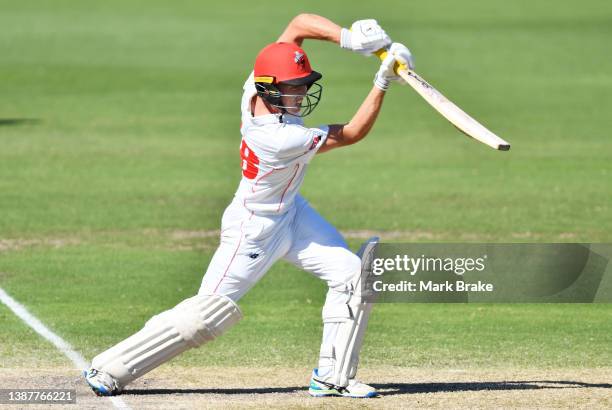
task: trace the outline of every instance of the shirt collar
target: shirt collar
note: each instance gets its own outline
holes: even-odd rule
[[[255,125],[277,124],[281,123],[281,114],[268,114],[264,115],[258,116],[251,118],[251,122]]]

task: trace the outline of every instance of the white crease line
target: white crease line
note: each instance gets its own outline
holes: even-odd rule
[[[29,312],[25,307],[10,296],[0,287],[0,301],[5,305],[17,316],[36,332],[51,343],[67,357],[68,357],[77,369],[82,370],[88,368],[89,364],[80,353],[75,350],[72,346],[51,330],[38,319]],[[124,409],[131,409],[120,397],[108,397],[115,408]]]

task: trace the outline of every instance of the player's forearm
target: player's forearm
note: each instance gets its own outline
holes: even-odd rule
[[[323,153],[333,149],[353,144],[364,138],[369,132],[374,124],[382,106],[385,92],[374,86],[373,88],[349,123],[345,124],[336,124],[330,125],[327,139],[324,146],[319,149],[318,153]]]
[[[298,14],[289,24],[278,40],[278,42],[293,42],[301,46],[304,39],[314,39],[340,43],[341,27],[328,19],[314,14]]]
[[[349,123],[344,126],[343,132],[346,145],[354,144],[362,139],[369,133],[375,122],[382,106],[385,94],[385,92],[374,86],[368,95]]]

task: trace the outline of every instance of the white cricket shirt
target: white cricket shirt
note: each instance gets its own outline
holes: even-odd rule
[[[244,85],[244,91],[241,104],[242,116],[240,156],[241,160],[242,178],[234,197],[249,210],[257,214],[283,214],[291,207],[303,181],[308,164],[318,150],[324,143],[328,133],[328,127],[306,128],[301,118],[289,115],[272,114],[254,117],[251,113],[251,99],[256,93],[252,72]]]

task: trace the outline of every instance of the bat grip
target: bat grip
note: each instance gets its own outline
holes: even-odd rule
[[[382,61],[388,56],[388,49],[384,48],[382,48],[372,53],[375,55]],[[400,70],[401,71],[408,71],[408,69],[407,65],[399,63],[400,62],[396,61],[393,69],[395,73],[399,75]]]

